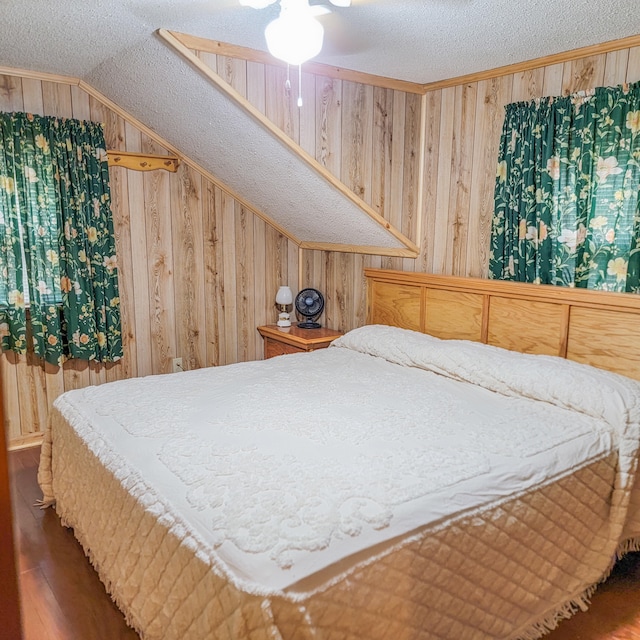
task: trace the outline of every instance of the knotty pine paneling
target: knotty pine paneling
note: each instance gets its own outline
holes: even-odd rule
[[[183,163],[175,175],[162,171],[142,173],[119,167],[110,168],[112,203],[119,269],[124,355],[120,362],[108,365],[70,361],[60,368],[44,364],[32,356],[0,355],[5,421],[10,445],[20,445],[38,437],[47,423],[49,410],[56,397],[65,390],[131,377],[170,372],[173,357],[182,357],[184,367],[188,369],[262,358],[262,341],[255,327],[276,320],[273,298],[281,283],[298,287],[298,249],[214,184]],[[108,148],[166,154],[166,150],[79,87],[0,74],[0,111],[26,111],[42,114],[103,121]],[[265,73],[259,65],[240,65],[225,60],[220,70],[241,90],[246,91],[246,78]],[[266,89],[252,84],[251,97],[263,110],[268,106]],[[307,137],[310,123],[304,123]]]
[[[228,82],[304,150],[398,229],[412,239],[417,239],[421,222],[421,212],[417,211],[420,158],[420,132],[421,96],[307,73],[302,73],[303,108],[297,108],[298,86],[297,68],[292,67],[290,75],[291,89],[286,91],[286,69],[279,67],[223,57],[204,52],[196,52],[200,58]],[[284,278],[294,290],[307,286],[316,287],[325,294],[326,312],[323,322],[329,325],[350,328],[362,323],[366,314],[365,283],[363,272],[364,266],[413,269],[414,260],[324,252],[304,251],[301,263],[295,270],[285,263],[273,265],[273,273],[278,277],[265,280],[265,291],[272,291],[278,280]],[[276,261],[280,260],[277,250],[273,255]],[[303,280],[298,283],[298,270]],[[288,255],[293,256],[291,246]]]
[[[286,72],[263,64],[205,54],[199,56],[306,151],[420,247],[416,260],[301,250],[211,182],[182,165],[177,174],[143,174],[117,167],[111,169],[113,208],[119,260],[125,358],[108,367],[69,362],[62,370],[6,354],[0,358],[7,429],[14,444],[42,431],[52,401],[64,390],[117,379],[169,371],[171,358],[181,356],[186,367],[218,365],[262,357],[262,344],[254,326],[275,320],[272,299],[281,283],[296,289],[315,286],[325,294],[326,308],[323,323],[344,331],[363,324],[366,317],[364,267],[378,267],[480,277],[487,273],[496,159],[505,106],[509,102],[640,80],[640,46],[429,92],[424,99],[424,148],[420,147],[421,96],[302,73],[303,108],[297,109],[298,77],[292,68],[290,93],[285,88]],[[164,149],[77,87],[0,74],[0,108],[104,120],[108,144],[120,150],[165,153]],[[420,182],[423,186],[421,211],[417,211]],[[423,155],[423,176],[418,175]]]
[[[479,277],[487,275],[497,152],[506,103],[550,95],[560,95],[604,85],[640,81],[640,46],[494,78],[427,92],[425,103],[424,149],[417,148],[414,141],[419,137],[419,118],[413,117],[414,106],[407,105],[418,96],[374,88],[371,205],[421,247],[416,260],[367,256],[345,260],[323,252],[302,251],[303,286],[316,286],[325,294],[327,309],[323,322],[327,325],[344,331],[363,324],[366,319],[362,270],[366,266],[401,269],[409,271]],[[422,210],[413,214],[411,198],[417,202],[417,182],[409,175],[418,169],[418,155],[424,153]],[[363,108],[363,99],[355,100],[353,90],[345,93],[343,84],[342,97],[352,105],[348,110],[343,105],[340,115],[343,133],[345,119],[353,117],[353,105]],[[331,170],[353,189],[349,167],[333,166]],[[405,143],[401,152],[397,145],[399,136],[404,136]],[[359,130],[352,123],[346,130],[352,135]],[[354,145],[356,141],[342,138],[342,144]],[[325,126],[329,132],[332,126],[330,120]],[[364,143],[362,153],[369,153]],[[404,184],[399,188],[400,174]]]

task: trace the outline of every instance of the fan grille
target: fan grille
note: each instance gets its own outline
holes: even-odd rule
[[[302,328],[320,328],[320,324],[316,322],[317,318],[322,314],[324,307],[324,299],[322,295],[318,290],[311,288],[305,288],[298,293],[295,300],[295,308],[298,314],[304,317],[304,321],[297,325]]]

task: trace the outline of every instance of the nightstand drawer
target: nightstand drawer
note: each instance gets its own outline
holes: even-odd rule
[[[277,356],[287,354],[303,352],[306,350],[276,341],[267,337],[264,340],[264,358],[266,359]]]
[[[257,327],[264,340],[264,359],[280,355],[302,352],[307,352],[328,347],[332,341],[341,336],[341,332],[325,328],[315,329],[302,329],[294,324],[287,330],[281,329],[275,325],[269,325]]]

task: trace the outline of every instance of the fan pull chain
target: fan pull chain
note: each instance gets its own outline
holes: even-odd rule
[[[299,81],[298,90],[299,88],[298,94],[298,98],[297,105],[300,109],[302,107],[303,103],[301,92],[302,92],[302,73],[301,69],[302,65],[300,63],[298,70],[298,83]]]
[[[287,76],[285,84],[285,88],[287,92],[289,92],[291,88],[290,75],[290,66],[288,62],[287,64]]]

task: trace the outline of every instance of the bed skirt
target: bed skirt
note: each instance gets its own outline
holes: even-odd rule
[[[585,605],[596,583],[609,573],[613,558],[602,556],[602,530],[610,509],[610,489],[617,461],[614,454],[534,491],[508,499],[486,512],[468,514],[456,520],[413,533],[364,558],[358,558],[327,581],[321,575],[298,588],[276,593],[248,593],[216,565],[214,550],[207,549],[138,476],[114,459],[106,460],[112,453],[97,440],[89,445],[79,438],[72,426],[54,408],[51,427],[44,440],[39,478],[46,503],[54,503],[63,524],[72,529],[116,604],[142,639],[194,640],[215,638],[221,640],[375,640],[456,639],[539,638]],[[617,550],[621,553],[639,548],[638,540],[629,540]]]

